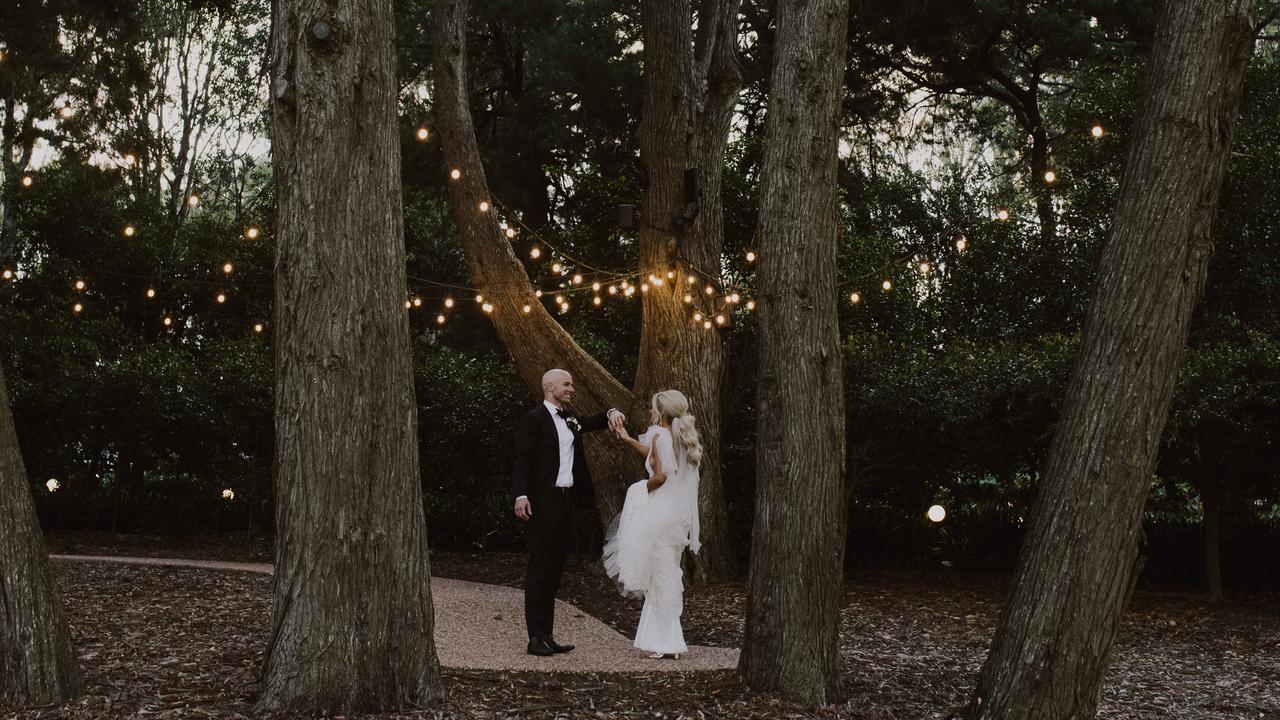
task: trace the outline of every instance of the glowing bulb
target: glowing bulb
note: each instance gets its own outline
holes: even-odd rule
[[[674,279],[676,274],[675,271],[668,271],[667,275],[667,279],[670,280]]]
[[[525,304],[522,309],[522,310],[525,314],[529,314],[530,313],[532,308],[530,304]]]
[[[450,178],[455,181],[461,178],[462,174],[460,170],[455,168],[450,171]]]
[[[230,274],[234,271],[233,263],[228,262],[223,265],[223,270],[225,274]]]
[[[252,226],[247,228],[245,232],[245,237],[250,240],[253,240],[258,238],[260,234],[260,229]]]
[[[75,303],[73,306],[73,312],[78,313],[82,312],[84,306],[80,303]]]
[[[695,284],[696,282],[696,277],[692,275],[690,275],[687,279],[687,283],[691,285]]]
[[[481,294],[477,294],[475,298],[476,302],[479,303],[483,303],[484,301],[484,296]]]
[[[608,288],[608,293],[612,295],[614,295],[618,292],[617,286],[611,285]]]
[[[413,306],[416,307],[421,307],[422,303],[422,302],[421,298],[417,297],[415,297],[412,301]]]
[[[412,306],[411,302],[407,299],[404,303],[405,310],[406,309],[410,309]]]
[[[851,303],[855,304],[859,303],[861,298],[859,292],[853,292],[850,296]]]
[[[740,296],[736,291],[728,297],[727,301],[732,304],[736,304],[740,302]]]
[[[487,212],[490,208],[490,203],[487,201],[481,201],[478,206],[480,212]]]
[[[429,130],[425,126],[419,128],[416,133],[417,137],[421,141],[426,141],[429,137]]]
[[[1009,211],[1006,209],[1000,209],[996,215],[997,219],[1001,221],[1006,221],[1009,219],[1010,215]]]
[[[595,292],[599,292],[601,288],[601,284],[598,282],[593,282],[592,286],[592,290]]]
[[[693,298],[692,294],[686,293],[683,297],[683,301],[686,303],[692,303],[693,299]]]
[[[886,291],[890,291],[892,288],[892,284],[891,280],[887,279],[882,282],[882,288]]]
[[[221,303],[225,303],[226,299],[226,295],[222,293],[219,293],[216,298],[216,301],[221,304]]]
[[[700,312],[695,312],[693,316],[693,320],[696,321],[701,321],[703,316]]]
[[[506,236],[509,240],[515,238],[516,234],[516,230],[512,227],[508,227],[505,231]]]
[[[264,331],[264,325],[261,323],[256,323],[253,328],[256,333],[260,333]]]
[[[530,254],[531,258],[538,259],[541,255],[541,250],[537,246],[531,247]]]
[[[455,302],[452,297],[447,297],[444,301],[444,306],[447,308],[454,308]]]
[[[61,117],[65,119],[74,116],[75,111],[71,104],[68,102],[60,109],[60,113]]]
[[[577,285],[583,283],[583,276],[580,274],[575,274],[572,279],[573,284]]]
[[[225,488],[221,493],[222,498],[229,501],[234,499],[235,495],[234,491],[229,488]]]
[[[77,280],[74,285],[75,289],[82,291],[86,288],[86,283],[82,280]]]
[[[14,276],[13,270],[8,269],[4,269],[2,275],[4,280],[11,280]]]
[[[194,194],[188,197],[187,203],[190,207],[194,207],[198,206],[200,201],[198,196]]]
[[[136,228],[131,225],[126,225],[122,233],[127,237],[133,237],[136,233]]]
[[[1104,130],[1101,125],[1094,125],[1091,129],[1091,133],[1094,138],[1101,138],[1104,134]]]
[[[726,317],[722,314],[718,314],[715,319],[716,324],[720,325],[724,325],[726,321]]]
[[[61,486],[60,482],[56,478],[51,478],[46,482],[46,486],[47,490],[51,493],[55,492],[59,490]]]
[[[956,240],[955,247],[958,252],[964,252],[967,246],[967,241],[963,238]]]
[[[919,269],[922,274],[928,274],[930,271],[930,264],[927,262],[921,262],[919,265]]]
[[[126,154],[123,159],[124,159],[124,163],[128,166],[133,166],[136,162],[136,157],[132,154]]]
[[[756,258],[756,253],[753,251],[748,251],[746,254],[746,258],[747,262],[754,262]]]
[[[634,295],[635,290],[634,286],[626,286],[624,293],[627,297]]]
[[[707,295],[711,295],[715,293],[715,289],[712,285],[708,285],[705,290],[705,291]]]
[[[563,270],[563,266],[558,262],[552,265],[552,271],[555,273],[559,273]]]
[[[941,523],[946,517],[946,510],[940,505],[933,505],[928,509],[927,514],[928,519],[935,523]]]
[[[437,324],[443,325],[446,321],[446,316],[442,314],[438,314],[436,318]]]
[[[641,290],[643,293],[647,293],[650,287],[647,283],[641,286]]]
[[[756,304],[754,300],[750,300],[746,303],[746,307],[748,311],[752,311],[756,308]]]
[[[709,330],[712,328],[712,323],[709,321],[704,321],[703,325],[704,329]]]
[[[569,303],[565,302],[560,305],[560,309],[562,313],[567,313],[570,309]]]
[[[558,294],[556,294],[554,300],[557,305],[559,305],[564,303],[564,299],[562,295]]]
[[[1044,181],[1047,183],[1053,183],[1056,179],[1056,173],[1052,170],[1047,170],[1044,174]]]
[[[652,284],[659,287],[664,285],[664,279],[660,277],[653,277],[652,280]]]
[[[156,297],[156,292],[154,288],[149,288],[146,292],[146,297],[149,299]]]
[[[482,310],[486,313],[491,313],[495,307],[491,303],[485,302],[482,306]]]
[[[165,317],[162,322],[167,327],[171,326],[173,321],[171,317]]]
[[[602,303],[602,299],[598,296],[594,296],[593,299],[593,304],[596,306],[600,306]]]
[[[21,180],[21,184],[25,187],[31,187],[34,182],[32,176],[26,175],[28,176],[23,176]]]

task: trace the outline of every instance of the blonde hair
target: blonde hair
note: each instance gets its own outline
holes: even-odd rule
[[[696,417],[688,412],[689,402],[685,395],[677,390],[663,390],[653,395],[652,404],[662,417],[668,418],[674,435],[680,442],[690,465],[699,466],[702,456],[702,449],[696,423]]]

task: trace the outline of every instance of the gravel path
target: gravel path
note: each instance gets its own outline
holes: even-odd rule
[[[571,604],[556,600],[557,641],[577,645],[575,651],[546,658],[526,655],[522,591],[516,588],[434,577],[432,583],[437,651],[442,665],[447,668],[485,670],[563,672],[680,672],[735,669],[739,653],[737,649],[693,646],[678,660],[652,660],[634,648],[628,638]],[[160,558],[71,555],[50,555],[53,560],[118,563],[272,574],[272,565],[265,563],[246,563]]]

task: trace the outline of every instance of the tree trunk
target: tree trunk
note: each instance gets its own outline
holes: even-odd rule
[[[443,696],[435,647],[427,540],[419,473],[417,422],[407,315],[392,0],[346,0],[320,5],[302,0],[278,0],[273,19],[272,100],[274,171],[278,196],[275,295],[276,438],[275,463],[277,540],[274,603],[258,711],[334,714],[428,705]]]
[[[1121,615],[1136,581],[1141,518],[1194,307],[1202,291],[1212,245],[1211,231],[1241,93],[1244,71],[1253,45],[1251,0],[1206,3],[1195,0],[1171,0],[1165,6],[1116,209],[1067,398],[1051,448],[1033,516],[995,639],[966,714],[971,719],[1065,720],[1093,718]]]
[[[1204,563],[1206,578],[1207,599],[1209,603],[1221,603],[1224,599],[1222,582],[1220,540],[1221,535],[1220,526],[1222,499],[1222,492],[1216,478],[1208,477],[1200,484],[1200,488],[1204,517],[1203,525],[1204,541]]]
[[[64,614],[56,594],[11,415],[4,377],[0,370],[0,710],[60,703],[78,695],[81,690],[81,679]]]
[[[704,314],[711,318],[725,303],[720,295],[705,295],[705,280],[718,278],[723,246],[723,207],[721,188],[729,126],[741,83],[741,73],[736,56],[739,0],[704,0],[700,9],[697,38],[693,37],[691,10],[688,1],[646,0],[642,4],[644,38],[644,108],[638,135],[645,181],[640,204],[645,218],[639,234],[641,278],[655,277],[664,281],[643,295],[643,322],[631,417],[646,417],[651,396],[660,389],[677,388],[686,394],[697,417],[704,450],[700,488],[700,523],[704,547],[699,556],[690,555],[690,579],[700,584],[731,579],[736,573],[720,467],[720,400],[725,354],[721,334],[691,320],[693,311],[683,298],[690,291]],[[696,171],[697,195],[686,204],[685,172]],[[691,289],[686,280],[691,275],[702,280]]]
[[[837,322],[836,258],[838,241],[837,150],[848,11],[848,0],[780,0],[761,183],[759,297],[759,424],[757,444],[757,499],[747,600],[746,635],[739,667],[749,685],[817,705],[833,702],[839,687],[838,627],[845,539],[844,419],[841,353]]]

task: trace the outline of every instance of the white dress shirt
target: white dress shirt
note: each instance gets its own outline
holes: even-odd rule
[[[558,434],[559,448],[559,469],[555,484],[558,487],[565,488],[573,486],[574,436],[564,419],[558,413],[561,409],[545,399],[544,404],[550,413]]]

